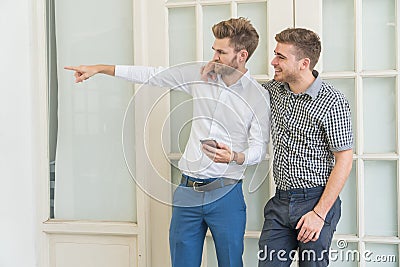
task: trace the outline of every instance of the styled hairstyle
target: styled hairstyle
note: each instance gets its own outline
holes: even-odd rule
[[[312,71],[318,61],[321,51],[321,44],[319,36],[314,32],[310,30],[302,28],[288,28],[277,34],[276,33],[275,40],[279,43],[290,44],[294,46],[296,59],[299,60],[303,58],[310,58],[310,65],[309,67]]]
[[[219,22],[212,27],[213,35],[218,39],[230,38],[230,44],[235,50],[237,52],[244,49],[248,52],[248,57],[246,61],[251,57],[255,50],[258,45],[259,40],[259,36],[256,30],[253,26],[248,19],[241,17],[237,18],[232,18],[228,20]]]

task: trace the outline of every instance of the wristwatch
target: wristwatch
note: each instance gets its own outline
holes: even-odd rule
[[[233,158],[230,162],[231,164],[232,162],[237,164],[238,157],[238,153],[234,151],[232,151],[233,155]]]

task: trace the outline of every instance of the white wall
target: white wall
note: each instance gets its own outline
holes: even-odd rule
[[[35,244],[36,226],[35,211],[32,150],[34,145],[32,122],[33,94],[34,94],[32,82],[31,55],[32,41],[31,37],[32,29],[32,8],[30,0],[0,0],[0,31],[1,35],[0,48],[0,76],[1,80],[0,87],[0,267],[25,267],[36,266],[35,251]]]

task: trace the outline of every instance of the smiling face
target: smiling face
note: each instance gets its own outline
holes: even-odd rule
[[[278,43],[275,49],[275,56],[271,62],[271,64],[274,68],[275,72],[274,77],[275,80],[281,82],[294,83],[299,80],[300,76],[301,67],[303,59],[297,60],[295,54],[295,48],[293,45],[284,43]]]
[[[232,73],[239,68],[238,56],[238,52],[236,52],[234,48],[230,45],[230,38],[225,38],[223,39],[215,39],[212,49],[214,50],[213,62],[220,63],[215,66],[215,72],[222,75],[228,75]]]

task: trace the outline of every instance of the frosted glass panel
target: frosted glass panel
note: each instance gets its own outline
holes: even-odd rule
[[[257,254],[259,249],[258,246],[258,238],[247,238],[244,240],[244,244],[243,265],[246,266],[258,266],[258,261]],[[207,267],[218,267],[217,258],[214,243],[211,237],[207,237],[206,239],[207,259]]]
[[[175,8],[169,9],[169,62],[171,66],[181,63],[188,62],[196,60],[196,24],[195,7],[186,7],[184,8]]]
[[[363,28],[363,69],[368,70],[378,70],[395,69],[396,67],[396,19],[395,15],[396,9],[396,0],[363,0],[363,12],[362,10],[363,18],[362,22]]]
[[[361,254],[359,253],[357,243],[350,243],[346,241],[342,240],[333,240],[332,242],[330,254],[330,265],[328,266],[337,267],[354,267],[358,266],[358,263],[361,259]]]
[[[192,105],[193,103],[192,98],[190,95],[180,91],[171,91],[170,96],[170,103],[171,111],[170,115],[171,133],[171,153],[183,153],[185,149],[190,133],[191,128],[192,112]]]
[[[395,78],[365,78],[363,83],[364,103],[363,109],[364,115],[364,147],[365,153],[381,153],[396,152],[396,90],[396,82]]]
[[[244,266],[258,266],[258,253],[259,249],[258,244],[258,238],[246,238],[244,242],[244,247],[243,260]]]
[[[356,91],[355,86],[355,80],[353,79],[332,79],[328,80],[325,80],[329,83],[335,86],[335,88],[339,90],[344,94],[350,105],[351,112],[352,128],[354,139],[354,145],[353,147],[354,151],[357,146],[357,141],[356,128],[357,130],[356,119],[357,115],[355,91]]]
[[[68,1],[55,1],[57,48],[59,101],[58,118],[58,140],[56,156],[55,189],[55,219],[83,220],[136,221],[136,209],[135,186],[126,166],[122,146],[122,123],[127,105],[133,94],[132,85],[124,81],[109,77],[99,75],[82,84],[75,84],[73,73],[62,70],[65,65],[73,65],[103,63],[113,64],[133,64],[133,33],[132,20],[132,1],[126,0],[116,3],[109,1],[100,2],[93,0],[83,1],[72,0]],[[132,109],[128,114],[125,130],[130,138],[124,140],[126,150],[135,151],[134,142],[134,115]],[[126,159],[134,166],[134,154]]]
[[[204,61],[208,61],[212,59],[213,53],[212,46],[215,38],[212,32],[212,26],[217,23],[223,20],[226,20],[230,18],[230,5],[220,5],[216,6],[203,6],[203,27],[204,47],[203,56]]]
[[[336,71],[350,71],[354,70],[354,62],[355,58],[354,53],[355,31],[354,26],[354,2],[351,0],[323,0],[323,32],[322,37],[323,43],[323,47],[322,51],[323,55],[323,72]]]
[[[268,46],[267,17],[267,3],[253,3],[249,4],[238,4],[238,15],[249,19],[257,31],[260,37],[259,43],[257,48],[254,53],[249,60],[247,65],[249,69],[251,74],[256,75],[267,74],[269,62],[268,61]]]
[[[262,161],[259,165],[251,166],[246,169],[244,182],[243,186],[243,190],[247,207],[247,220],[246,231],[261,231],[264,220],[263,210],[266,203],[268,201],[269,191],[268,187],[269,183],[268,177],[269,167],[269,161]],[[272,172],[272,168],[270,171]]]
[[[340,195],[342,201],[342,205],[341,218],[337,227],[337,234],[344,234],[357,235],[357,196],[356,169],[356,161],[353,161],[353,167],[346,183]]]
[[[206,244],[207,266],[212,267],[217,267],[218,265],[216,253],[215,246],[212,237],[206,237]]]
[[[396,267],[400,266],[398,264],[399,257],[398,250],[398,245],[381,244],[367,243],[365,247],[365,249],[369,251],[370,252],[366,255],[369,255],[366,260],[366,266],[373,266]]]
[[[367,235],[382,236],[397,236],[397,167],[396,161],[365,161],[365,229]]]
[[[182,174],[179,168],[177,168],[178,164],[178,161],[176,160],[172,160],[171,163],[171,183],[175,185],[179,185],[182,177]]]

